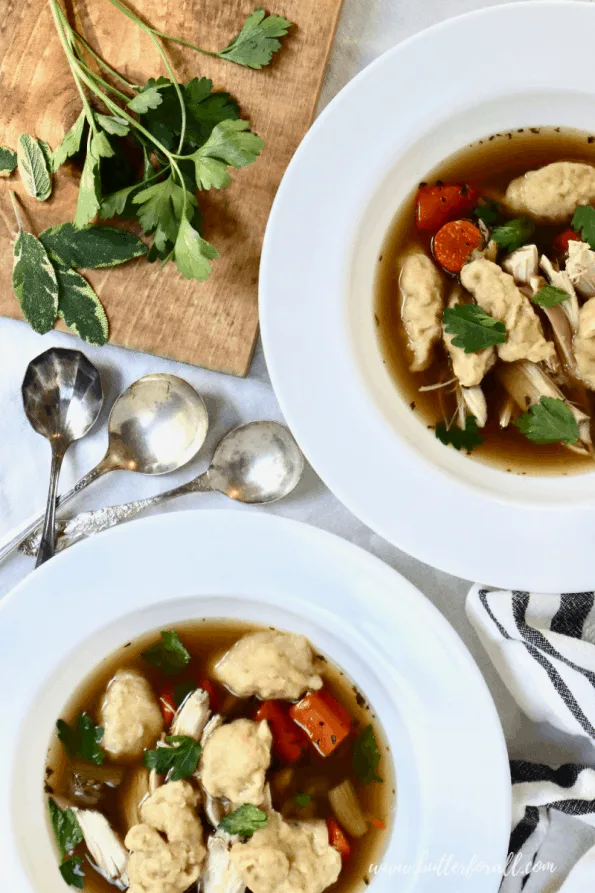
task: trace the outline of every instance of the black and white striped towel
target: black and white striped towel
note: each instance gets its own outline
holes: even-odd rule
[[[593,745],[593,766],[595,762],[595,596],[594,592],[559,595],[545,595],[522,592],[489,591],[476,585],[470,592],[466,604],[468,617],[505,684],[525,714],[536,723],[547,722],[567,734],[589,739]],[[568,893],[595,893],[595,767],[569,764],[553,769],[547,766],[516,760],[511,762],[513,805],[509,863],[500,893],[536,893],[540,891]]]

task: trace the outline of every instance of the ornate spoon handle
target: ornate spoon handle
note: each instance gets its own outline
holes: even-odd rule
[[[206,472],[188,483],[148,498],[78,514],[66,521],[59,521],[57,527],[58,539],[56,551],[61,551],[84,538],[108,529],[126,521],[130,520],[143,511],[160,504],[172,498],[194,492],[204,492],[212,489]],[[21,546],[21,551],[28,555],[35,555],[39,546],[40,535],[36,534],[26,539]]]

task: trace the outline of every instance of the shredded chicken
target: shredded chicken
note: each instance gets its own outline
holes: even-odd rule
[[[199,741],[210,714],[210,700],[207,692],[199,687],[186,698],[174,717],[170,732],[171,736],[187,736]]]
[[[497,265],[485,259],[477,259],[465,265],[461,272],[461,283],[474,297],[477,302],[488,314],[504,323],[507,331],[506,343],[497,346],[497,351],[501,360],[508,362],[526,358],[536,362],[546,361],[555,364],[556,356],[554,345],[545,339],[540,321],[529,300],[516,285],[512,276],[505,272]]]
[[[434,345],[440,340],[442,333],[442,319],[444,299],[444,279],[431,260],[425,255],[420,253],[407,256],[402,263],[399,278],[399,282],[402,298],[402,319],[414,357],[410,367],[413,372],[423,371],[431,364]]]
[[[550,284],[565,291],[570,295],[570,299],[564,302],[560,305],[566,315],[574,332],[578,327],[579,306],[576,292],[567,272],[557,270],[548,258],[543,254],[540,259],[540,267],[547,278]]]
[[[118,670],[111,680],[103,697],[99,712],[100,723],[104,730],[101,745],[114,761],[129,762],[142,756],[144,750],[153,746],[163,730],[163,719],[158,702],[147,680],[139,673],[133,670]]]
[[[279,699],[296,700],[308,690],[320,689],[323,683],[319,673],[319,667],[310,643],[304,636],[271,630],[248,634],[236,642],[215,667],[216,678],[240,698],[255,695],[262,699]]]
[[[234,839],[223,831],[219,831],[210,837],[207,844],[208,854],[201,880],[203,893],[243,893],[245,886],[244,881],[230,856],[230,846]]]
[[[537,275],[539,267],[539,258],[537,246],[533,244],[529,244],[518,249],[505,257],[501,264],[503,270],[513,276],[517,285],[529,284],[531,278]]]
[[[574,339],[574,350],[577,371],[579,376],[589,389],[595,390],[595,297],[590,299],[581,307],[579,317],[579,327]]]
[[[214,730],[205,743],[199,766],[200,779],[205,791],[213,798],[225,798],[235,806],[247,803],[258,806],[262,804],[265,798],[265,774],[270,764],[272,736],[266,721],[256,722],[246,719],[237,719]]]
[[[465,387],[461,389],[462,396],[465,406],[469,413],[475,417],[477,426],[481,428],[485,426],[487,422],[488,412],[487,402],[481,386],[475,386],[473,387]],[[464,427],[464,423],[461,427]]]
[[[73,807],[72,810],[76,816],[82,831],[85,843],[92,858],[103,875],[122,889],[128,886],[127,866],[128,860],[128,854],[119,835],[115,832],[104,815],[97,811]]]
[[[272,813],[265,828],[256,831],[252,838],[244,843],[235,843],[231,849],[231,858],[246,886],[254,893],[320,893],[337,880],[342,866],[340,853],[329,844],[327,827],[324,821],[307,821],[288,823],[278,813]]]
[[[566,262],[566,271],[571,281],[580,295],[586,298],[590,298],[595,296],[595,251],[591,250],[588,243],[570,240],[568,246],[568,258]]]
[[[513,214],[529,215],[541,223],[563,223],[569,221],[578,205],[588,205],[595,202],[595,167],[584,163],[563,161],[550,164],[515,179],[508,186],[505,197],[505,204]]]
[[[444,328],[443,335],[446,348],[450,357],[454,374],[463,388],[473,388],[479,385],[486,374],[496,361],[496,354],[494,348],[490,347],[473,353],[466,353],[462,348],[454,346],[452,342],[455,336],[448,334]],[[448,304],[450,308],[464,302],[464,293],[460,286],[454,286]]]

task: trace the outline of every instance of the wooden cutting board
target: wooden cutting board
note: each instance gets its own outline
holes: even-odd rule
[[[234,172],[229,189],[199,194],[204,214],[204,236],[221,251],[207,283],[183,280],[171,262],[164,270],[141,259],[118,268],[85,272],[102,300],[109,318],[111,343],[241,376],[247,374],[258,330],[257,284],[260,248],[269,211],[283,172],[312,120],[342,0],[271,0],[267,11],[284,15],[295,24],[270,67],[257,72],[201,55],[172,43],[166,45],[180,81],[202,75],[212,79],[215,89],[226,89],[239,101],[242,113],[265,142],[264,154],[249,168]],[[21,132],[29,132],[55,147],[80,113],[81,103],[60,45],[46,0],[7,1],[0,22],[0,95],[2,99],[0,142],[14,148]],[[99,53],[134,84],[166,72],[153,44],[135,25],[105,0],[66,0],[69,18]],[[245,18],[257,4],[251,0],[138,0],[130,5],[156,28],[212,49],[222,49],[239,30]],[[0,315],[18,318],[21,314],[11,286],[14,221],[7,188],[16,189],[33,232],[72,219],[76,203],[78,174],[65,168],[55,176],[53,196],[43,204],[24,194],[17,174],[0,183]]]

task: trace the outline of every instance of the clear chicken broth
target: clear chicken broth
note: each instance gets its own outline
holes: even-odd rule
[[[338,881],[326,889],[334,893],[355,893],[365,889],[372,879],[369,867],[380,861],[396,806],[396,790],[390,750],[378,719],[352,681],[327,659],[323,657],[322,675],[325,687],[349,711],[355,732],[372,724],[381,755],[378,771],[383,783],[361,784],[355,776],[352,763],[353,736],[346,740],[327,758],[320,757],[312,746],[294,768],[288,785],[283,775],[287,771],[274,756],[266,776],[271,783],[273,807],[289,819],[326,818],[333,814],[324,792],[348,778],[354,783],[364,815],[382,822],[386,828],[378,828],[372,822],[363,838],[350,840],[352,851],[349,859],[344,862]],[[81,683],[59,716],[71,725],[81,712],[86,711],[96,722],[99,705],[109,681],[118,669],[134,669],[144,674],[157,694],[171,680],[142,660],[141,652],[158,640],[160,634],[156,630],[128,643],[103,660],[93,673]],[[224,653],[243,635],[266,628],[243,622],[206,619],[174,625],[193,660],[179,678],[212,678],[212,669]],[[55,734],[49,746],[44,788],[46,796],[68,797],[68,771],[71,761]],[[245,717],[252,719],[260,702],[255,698],[237,698],[219,685],[220,702],[217,709],[227,721]],[[110,790],[97,807],[123,837],[127,831],[121,799],[126,789],[126,774],[121,785]],[[91,893],[114,893],[115,887],[86,864],[85,890]],[[310,789],[321,791],[306,808],[298,808],[294,796]],[[213,830],[202,815],[205,837]],[[74,853],[84,857],[85,849],[82,845]],[[131,772],[140,764],[139,760],[125,771]],[[103,765],[110,766],[108,757]]]
[[[425,425],[432,429],[447,415],[452,415],[457,407],[452,397],[440,391],[419,391],[420,387],[452,378],[448,357],[442,344],[437,345],[434,362],[426,371],[413,373],[409,369],[411,355],[400,313],[400,299],[396,273],[398,257],[416,248],[430,254],[431,237],[417,229],[415,222],[415,199],[419,183],[398,210],[392,222],[379,256],[375,284],[374,313],[382,356],[399,392]],[[482,195],[496,197],[502,194],[512,179],[526,172],[556,161],[578,161],[595,164],[595,137],[590,133],[561,128],[533,127],[488,136],[450,156],[424,178],[427,183],[472,183]],[[512,425],[505,429],[499,427],[496,411],[505,394],[493,372],[488,372],[482,383],[488,406],[488,423],[481,432],[485,442],[473,450],[472,458],[517,474],[565,475],[595,470],[592,458],[575,454],[559,444],[538,445],[528,440]],[[554,234],[567,227],[538,226],[532,239],[540,250],[548,250]],[[591,416],[595,406],[592,393],[587,392]],[[550,336],[545,323],[546,338]]]

